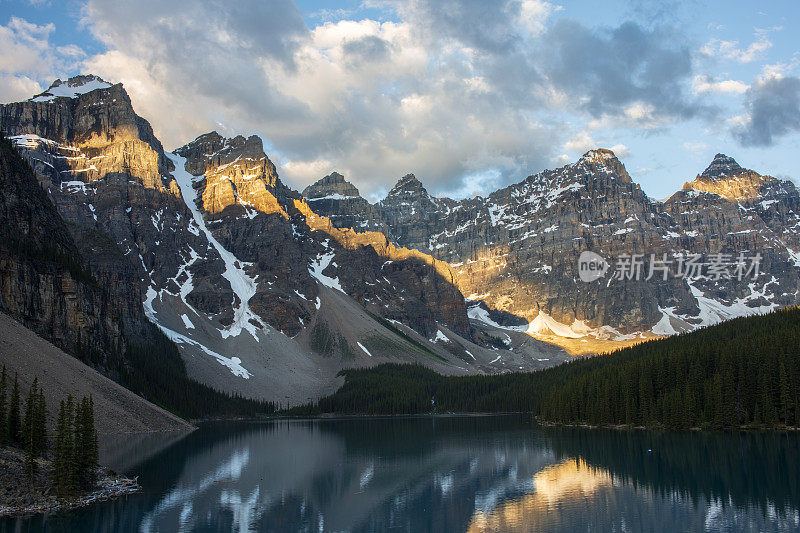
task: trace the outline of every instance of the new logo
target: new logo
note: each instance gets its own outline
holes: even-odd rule
[[[581,252],[578,262],[578,270],[579,278],[584,282],[591,282],[599,279],[604,276],[610,267],[603,257],[594,252],[588,251]]]

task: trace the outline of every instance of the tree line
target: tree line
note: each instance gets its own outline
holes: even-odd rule
[[[95,485],[98,457],[98,443],[94,420],[94,404],[91,395],[76,403],[71,395],[60,402],[56,425],[56,433],[49,444],[47,432],[47,410],[44,392],[35,376],[22,407],[18,375],[16,372],[12,382],[4,364],[0,373],[0,448],[9,446],[24,450],[26,478],[31,482],[39,466],[37,459],[50,455],[51,461],[50,479],[57,493],[65,497],[91,488]]]
[[[307,415],[327,412],[361,414],[405,414],[439,412],[530,412],[544,421],[601,425],[623,424],[677,428],[777,427],[800,426],[800,308],[788,308],[765,315],[739,318],[699,330],[645,342],[607,354],[579,359],[542,371],[485,376],[445,377],[419,365],[387,364],[372,368],[342,371],[346,382],[337,392],[315,403],[291,409],[290,414]]]

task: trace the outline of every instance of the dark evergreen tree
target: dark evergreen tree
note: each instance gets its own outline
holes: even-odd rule
[[[25,455],[25,468],[26,476],[30,481],[35,473],[36,465],[35,460],[37,456],[36,443],[36,439],[33,427],[34,425],[35,411],[37,407],[38,385],[38,381],[35,377],[25,401],[25,413],[22,432]]]
[[[36,398],[36,405],[33,423],[33,435],[34,449],[38,457],[44,455],[47,448],[47,411],[45,395],[42,388],[40,388]]]
[[[78,406],[76,411],[75,434],[74,438],[76,462],[76,485],[84,490],[92,487],[96,480],[96,471],[98,456],[98,450],[97,437],[94,424],[93,401],[92,397],[84,397]]]
[[[22,442],[21,435],[20,406],[20,396],[17,373],[15,373],[14,380],[9,401],[9,412],[7,416],[7,433],[9,442],[15,444],[19,444]]]
[[[43,392],[38,385],[38,378],[35,377],[28,394],[25,405],[25,413],[23,429],[24,444],[26,451],[30,450],[34,457],[40,457],[44,452],[46,445],[46,406]]]
[[[7,374],[5,365],[3,365],[0,375],[0,447],[5,446],[8,442],[7,406]]]
[[[69,491],[69,469],[68,464],[70,452],[69,453],[71,431],[67,424],[67,408],[65,400],[61,400],[56,423],[56,435],[53,448],[52,466],[51,479],[56,491],[59,495],[66,495]]]

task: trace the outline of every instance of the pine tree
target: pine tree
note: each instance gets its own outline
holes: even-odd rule
[[[35,377],[26,400],[24,424],[23,429],[24,443],[26,450],[30,447],[31,452],[34,457],[40,457],[44,452],[46,445],[46,405],[43,391],[38,385],[38,378]]]
[[[99,453],[98,438],[94,421],[94,407],[93,398],[90,394],[88,401],[87,420],[87,450],[88,464],[91,470],[89,478],[93,484],[95,481],[96,468],[99,460]]]
[[[30,440],[31,442],[33,420],[38,386],[38,381],[35,377],[25,401],[24,415],[21,432],[23,445],[27,448]]]
[[[77,470],[77,464],[75,434],[75,404],[72,395],[68,395],[65,407],[65,427],[66,431],[65,444],[65,466],[66,492],[70,494],[76,492]]]
[[[76,489],[76,476],[74,426],[74,406],[73,399],[70,394],[65,401],[61,400],[56,429],[57,434],[54,446],[52,479],[58,494],[63,496],[73,494]]]
[[[7,418],[7,433],[9,442],[16,444],[21,442],[20,406],[20,397],[17,373],[15,375],[9,403],[9,412]]]
[[[98,454],[97,437],[94,426],[93,401],[92,397],[84,397],[77,409],[75,427],[76,467],[77,485],[84,490],[94,486]]]
[[[0,447],[4,446],[8,443],[7,418],[6,410],[7,406],[7,377],[6,368],[4,364],[0,376]]]
[[[40,388],[37,395],[36,402],[36,406],[33,424],[34,443],[37,456],[42,456],[47,448],[47,412],[45,396],[42,388]]]
[[[791,411],[793,402],[792,402],[790,390],[790,386],[785,364],[781,361],[780,366],[780,419],[784,425],[789,426],[792,420]]]
[[[67,492],[69,483],[67,462],[68,458],[68,452],[67,448],[69,431],[67,427],[66,404],[64,400],[61,400],[56,423],[56,436],[54,444],[51,475],[53,484],[58,494],[63,495]]]
[[[25,470],[27,479],[32,480],[35,473],[36,467],[35,457],[37,457],[36,442],[36,438],[34,430],[34,420],[37,401],[38,390],[38,381],[35,377],[25,401],[25,414],[22,434],[25,453]]]

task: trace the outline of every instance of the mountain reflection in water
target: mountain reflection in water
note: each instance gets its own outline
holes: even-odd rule
[[[576,529],[677,531],[682,530],[790,530],[800,528],[800,482],[798,434],[734,434],[658,433],[535,428],[522,416],[489,417],[434,417],[218,423],[208,424],[131,470],[139,474],[145,493],[70,513],[0,522],[0,529],[92,531],[379,531],[393,529],[408,531],[571,531]]]

